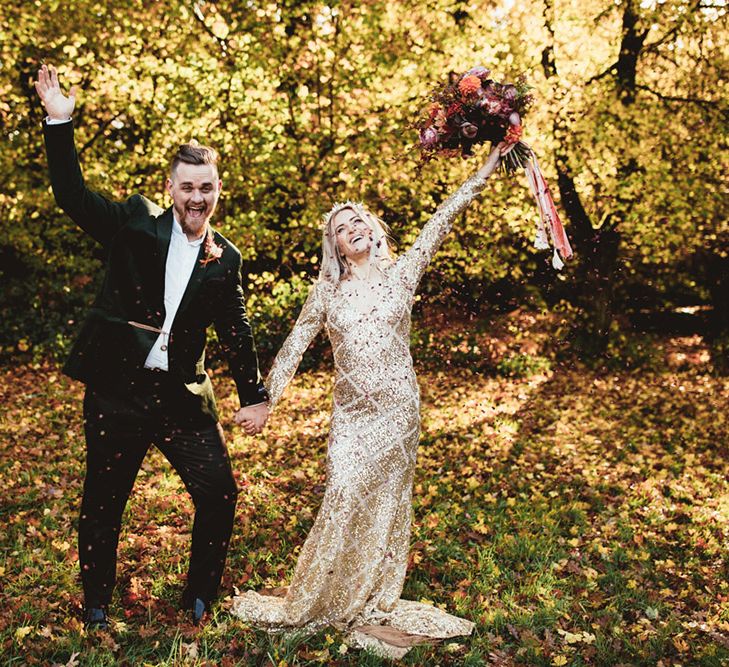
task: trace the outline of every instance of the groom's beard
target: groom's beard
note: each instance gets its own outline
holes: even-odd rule
[[[200,238],[205,232],[207,225],[215,210],[216,204],[210,206],[204,203],[204,209],[197,214],[190,210],[190,206],[186,206],[181,209],[175,206],[175,211],[179,222],[182,229],[185,234],[194,238]]]

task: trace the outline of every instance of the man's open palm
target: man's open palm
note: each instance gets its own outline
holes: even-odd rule
[[[44,64],[38,72],[38,80],[34,84],[37,92],[48,114],[49,118],[59,120],[64,120],[69,119],[75,106],[76,98],[76,87],[72,88],[68,96],[64,95],[61,90],[56,69],[52,66],[47,66]]]

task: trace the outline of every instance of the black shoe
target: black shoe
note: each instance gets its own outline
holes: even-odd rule
[[[195,626],[199,626],[207,610],[207,604],[203,600],[199,598],[195,598],[191,604],[190,609],[192,616],[192,621]]]
[[[108,630],[109,626],[109,623],[106,611],[102,608],[94,607],[89,607],[84,614],[84,624],[87,630]]]

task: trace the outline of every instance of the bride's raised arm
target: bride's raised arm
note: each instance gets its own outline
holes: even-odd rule
[[[312,286],[296,322],[292,330],[278,352],[264,384],[269,393],[271,409],[275,406],[297,369],[304,353],[325,322],[324,294],[326,287],[322,281],[318,281]]]
[[[484,165],[461,185],[459,189],[441,204],[430,219],[424,226],[413,245],[405,252],[398,262],[401,267],[403,277],[410,288],[414,291],[432,258],[451,228],[453,222],[473,200],[482,192],[489,177],[497,168],[501,155],[508,150],[504,144],[500,144],[493,149]]]

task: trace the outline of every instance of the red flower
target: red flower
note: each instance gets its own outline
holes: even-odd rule
[[[456,114],[463,112],[463,106],[461,102],[453,102],[448,108],[446,112],[446,116],[450,117]]]

